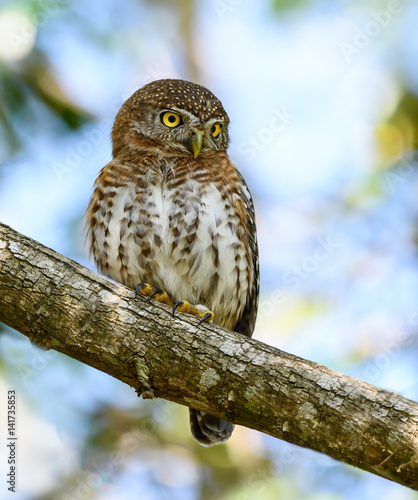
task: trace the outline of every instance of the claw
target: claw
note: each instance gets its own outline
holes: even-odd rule
[[[210,311],[206,312],[197,325],[200,326],[200,324],[206,321],[213,319],[214,315],[213,312]]]
[[[135,296],[138,296],[138,294],[149,296],[150,296],[153,291],[149,284],[145,283],[141,283],[136,287],[135,292]]]
[[[161,289],[158,289],[154,291],[154,292],[151,296],[151,298],[154,298],[154,295],[156,300],[167,305],[171,306],[173,305],[173,301],[165,291]]]
[[[178,301],[175,303],[165,291],[159,288],[154,290],[148,283],[139,283],[135,290],[135,296],[142,295],[147,296],[151,299],[153,298],[159,302],[172,307],[172,314],[174,318],[176,311],[186,313],[200,318],[199,325],[206,321],[210,321],[214,318],[213,312],[209,311],[203,306],[198,306],[191,304],[187,301]]]
[[[190,314],[199,318],[200,318],[199,326],[203,322],[212,320],[214,316],[213,312],[209,311],[205,308],[202,311],[202,306],[197,306],[193,305],[186,301],[179,301],[174,304],[173,309],[173,316],[175,316],[175,312],[177,311],[185,313]]]
[[[193,315],[196,315],[195,307],[192,305],[187,301],[178,301],[175,305],[175,310],[176,310],[180,311],[178,312],[189,313]]]
[[[135,297],[139,294],[147,296],[151,298],[154,298],[158,301],[167,305],[172,306],[174,302],[170,297],[164,290],[160,289],[155,290],[147,283],[140,283],[135,290]]]
[[[177,308],[185,304],[184,303],[183,301],[178,301],[174,304],[172,312],[173,318],[175,315],[175,311],[176,313]]]

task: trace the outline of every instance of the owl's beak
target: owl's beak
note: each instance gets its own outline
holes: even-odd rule
[[[194,157],[196,159],[200,152],[202,147],[203,141],[204,132],[202,131],[196,130],[193,134],[190,141],[191,147]]]

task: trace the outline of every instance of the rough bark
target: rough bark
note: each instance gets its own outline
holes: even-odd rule
[[[418,490],[418,404],[401,396],[370,385],[222,328],[208,324],[197,327],[198,319],[182,314],[173,317],[169,308],[143,297],[135,298],[134,292],[124,286],[91,271],[5,226],[0,223],[0,321],[19,331],[41,346],[54,349],[100,370],[130,385],[146,398],[158,397],[206,411],[235,423],[255,429],[292,443],[319,451],[344,462]]]

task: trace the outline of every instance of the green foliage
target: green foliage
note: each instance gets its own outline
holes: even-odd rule
[[[53,69],[48,64],[44,55],[35,51],[16,69],[0,64],[0,92],[2,97],[0,111],[0,149],[14,156],[23,150],[22,132],[27,133],[31,123],[36,123],[36,117],[31,117],[34,101],[39,104],[54,117],[60,120],[71,129],[77,129],[93,119],[90,114],[76,105],[61,89],[54,76]],[[22,129],[21,124],[24,119],[26,125]],[[36,127],[28,132],[35,133]]]
[[[313,2],[310,0],[271,0],[272,6],[275,12],[279,14],[298,10],[306,7]]]

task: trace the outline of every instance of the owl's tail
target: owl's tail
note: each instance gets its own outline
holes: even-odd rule
[[[190,421],[191,431],[194,438],[198,443],[204,446],[211,446],[215,444],[219,444],[227,441],[230,437],[234,428],[234,425],[220,418],[210,415],[206,412],[193,409],[190,409]]]

